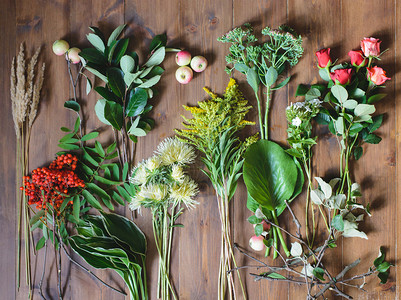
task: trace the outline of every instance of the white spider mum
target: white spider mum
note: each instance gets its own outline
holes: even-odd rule
[[[157,149],[157,153],[158,153],[163,164],[165,165],[180,164],[178,165],[188,164],[192,163],[195,159],[196,156],[193,147],[184,142],[181,141],[176,138],[168,138],[161,142]]]
[[[171,176],[174,180],[181,183],[182,182],[183,182],[185,174],[181,166],[174,164],[172,167]]]
[[[182,183],[174,185],[171,189],[170,193],[170,197],[176,202],[182,202],[186,205],[188,209],[194,208],[194,206],[199,203],[193,199],[197,194],[199,192],[197,184],[192,180],[188,177],[185,177]]]
[[[131,174],[130,181],[132,184],[139,185],[145,184],[147,182],[147,178],[148,174],[145,167],[143,163],[141,163],[136,167],[134,168]]]

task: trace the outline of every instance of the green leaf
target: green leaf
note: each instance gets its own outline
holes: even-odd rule
[[[89,42],[98,50],[103,53],[104,53],[105,49],[105,46],[103,41],[98,35],[91,33],[89,34],[86,35],[86,36]]]
[[[113,56],[112,63],[116,65],[118,65],[120,60],[124,56],[127,49],[128,48],[129,40],[130,39],[126,38],[117,41]]]
[[[76,112],[79,112],[80,111],[80,107],[79,103],[73,100],[69,100],[64,103],[64,107],[72,110]]]
[[[95,91],[101,96],[105,99],[109,101],[113,101],[116,102],[121,103],[121,99],[119,98],[112,92],[106,88],[101,86],[97,86],[99,87],[95,87]]]
[[[374,105],[366,104],[358,104],[355,108],[354,112],[356,116],[360,116],[369,115],[375,112],[375,110],[376,110]]]
[[[276,86],[272,89],[277,90],[285,86],[286,85],[287,85],[291,78],[291,76],[288,76],[288,77],[276,85]]]
[[[73,198],[73,214],[74,218],[79,219],[80,209],[80,200],[78,195],[75,195]]]
[[[107,100],[103,99],[99,99],[101,100],[98,100],[95,106],[95,111],[98,118],[101,122],[107,125],[111,125],[111,124],[105,117],[105,106],[107,102]]]
[[[343,103],[343,107],[347,109],[355,109],[355,108],[358,104],[358,102],[356,100],[350,99],[348,100],[347,100]]]
[[[125,94],[125,88],[124,75],[122,71],[120,69],[116,68],[109,68],[107,71],[107,75],[108,83],[114,94],[118,96],[119,98],[123,98]]]
[[[85,59],[86,61],[91,62],[98,65],[104,65],[107,63],[107,59],[105,58],[103,53],[96,49],[92,48],[86,48],[79,52],[79,56]]]
[[[29,222],[30,224],[30,226],[32,226],[37,222],[41,219],[40,218],[44,216],[46,212],[45,210],[41,210],[39,211],[31,218]]]
[[[107,147],[106,152],[106,153],[110,154],[108,153],[112,153],[116,148],[116,144],[117,146],[116,142],[113,142],[112,144]]]
[[[92,84],[89,78],[85,76],[86,78],[86,95],[90,95],[89,94],[92,89]]]
[[[261,224],[257,224],[254,229],[255,230],[255,234],[256,236],[260,236],[263,232],[264,231],[263,229],[263,225]]]
[[[89,133],[85,135],[81,138],[81,141],[87,141],[98,137],[99,136],[99,132],[95,131],[90,133]]]
[[[384,247],[380,247],[379,255],[374,261],[374,265],[376,268],[381,264],[383,263],[386,257],[385,251]]]
[[[97,69],[87,66],[85,68],[99,78],[106,83],[108,83],[107,77],[99,71]]]
[[[244,74],[246,74],[249,68],[246,64],[242,63],[235,63],[234,66],[235,69],[240,72]]]
[[[321,95],[321,93],[319,89],[315,88],[311,88],[305,95],[305,100],[308,101],[319,98]]]
[[[343,231],[344,229],[344,224],[342,215],[337,215],[333,218],[332,223],[332,225],[335,229],[339,231]]]
[[[309,91],[309,87],[305,85],[301,84],[299,84],[296,91],[295,96],[303,96]]]
[[[128,55],[124,55],[121,59],[120,62],[120,66],[124,73],[130,73],[134,71],[135,65],[135,61],[132,57]]]
[[[349,132],[350,136],[355,136],[355,134],[360,132],[364,127],[361,123],[355,123],[351,125]]]
[[[123,113],[122,106],[119,104],[114,102],[108,101],[105,102],[104,111],[104,117],[115,129],[119,130],[122,128],[123,122],[124,116],[123,118]]]
[[[363,98],[361,97],[365,96],[365,91],[361,90],[363,89],[357,88],[351,93],[351,96],[354,98]]]
[[[91,32],[94,32],[103,42],[104,44],[105,39],[103,34],[98,27],[92,26],[90,26],[89,29],[93,31]]]
[[[114,214],[102,213],[103,217],[104,217],[103,221],[106,229],[112,238],[117,240],[122,243],[126,244],[130,249],[133,252],[144,256],[146,253],[146,248],[147,248],[145,236],[135,223],[124,217]]]
[[[150,44],[149,50],[152,52],[153,51],[161,47],[165,47],[167,43],[167,35],[165,34],[159,34],[161,35],[156,35],[152,40]]]
[[[333,85],[335,86],[331,87],[331,92],[336,99],[341,103],[344,103],[348,98],[348,93],[346,89],[340,85]]]
[[[278,74],[277,70],[273,67],[269,67],[269,68],[266,74],[265,75],[265,79],[266,85],[270,87],[276,82],[278,75]]]
[[[359,160],[363,154],[363,148],[361,146],[357,146],[359,147],[356,147],[353,154],[354,154],[354,156],[355,160]]]
[[[60,130],[64,132],[71,132],[72,130],[68,128],[64,127],[61,127]]]
[[[266,277],[268,277],[276,279],[287,279],[286,277],[278,273],[273,272],[271,273],[265,274]]]
[[[121,33],[125,27],[127,25],[125,24],[118,26],[111,34],[108,40],[107,45],[108,46],[110,46],[114,40],[115,41],[116,41],[118,37]]]
[[[111,195],[113,200],[117,202],[117,203],[121,205],[125,205],[124,199],[122,199],[118,193],[114,191],[112,191]]]
[[[338,117],[338,118],[334,123],[336,131],[339,135],[343,135],[344,133],[344,118],[342,117]]]
[[[262,219],[257,218],[255,215],[253,215],[248,218],[248,222],[251,224],[257,224],[261,223]]]
[[[325,273],[323,269],[319,267],[317,267],[313,269],[313,275],[320,280],[324,281],[324,275]]]
[[[146,67],[149,67],[158,65],[163,62],[163,61],[165,57],[165,47],[161,47],[154,51],[154,52],[149,59],[145,64]]]
[[[129,166],[127,162],[125,162],[123,167],[122,176],[122,181],[126,181],[127,179],[128,172],[129,168]]]
[[[138,137],[146,136],[146,134],[147,134],[145,130],[140,128],[131,127],[128,132],[128,133]]]
[[[381,281],[380,284],[385,284],[387,282],[389,275],[389,273],[387,272],[383,272],[385,273],[380,273],[379,272],[378,277]]]
[[[35,251],[39,251],[42,247],[43,248],[46,242],[46,238],[45,237],[41,237],[37,243],[35,249],[37,250]]]
[[[387,94],[380,93],[378,94],[373,95],[368,98],[367,103],[371,104],[379,101],[385,97],[386,97]]]
[[[364,142],[371,144],[376,144],[381,143],[379,142],[383,139],[375,134],[371,133],[372,134],[368,134],[364,139]]]
[[[58,144],[58,146],[59,147],[66,150],[75,150],[80,149],[80,146],[78,145],[65,143],[62,143]]]
[[[387,271],[391,266],[392,265],[388,262],[384,261],[384,262],[377,266],[377,271],[381,273],[386,272],[387,272]]]
[[[103,199],[105,199],[110,200],[111,198],[104,190],[97,185],[93,183],[86,183],[86,188],[93,193],[97,195]]]
[[[140,88],[136,88],[130,92],[129,100],[127,105],[126,108],[126,116],[133,117],[140,115],[143,111],[147,103],[148,97],[147,91],[144,89]]]
[[[254,93],[257,93],[259,88],[259,78],[256,71],[252,68],[249,68],[246,74],[248,83],[251,87],[253,89]]]
[[[277,144],[273,142],[265,140],[260,140],[249,147],[245,154],[245,159],[243,167],[243,176],[249,195],[261,205],[271,211],[283,205],[285,200],[289,200],[294,191],[297,180],[297,168],[292,158]]]
[[[89,191],[83,189],[82,194],[88,203],[93,207],[99,210],[101,210],[103,209],[99,202]]]
[[[330,81],[331,79],[326,70],[324,69],[320,69],[319,72],[320,77],[324,80],[326,81]]]
[[[122,187],[121,186],[117,186],[117,189],[120,195],[128,202],[130,202],[131,197],[127,191]]]
[[[159,82],[161,77],[160,75],[157,75],[145,81],[137,87],[140,88],[149,88],[153,86]]]
[[[94,177],[97,181],[107,185],[117,185],[122,183],[119,181],[115,181],[107,179],[98,175],[94,175]]]
[[[382,125],[383,117],[384,115],[382,114],[380,115],[374,116],[372,119],[373,123],[368,126],[367,128],[369,131],[369,133],[371,133],[375,131]]]

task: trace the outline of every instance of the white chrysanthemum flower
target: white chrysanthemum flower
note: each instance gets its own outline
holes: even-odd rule
[[[131,198],[131,202],[129,204],[129,209],[133,211],[135,210],[139,210],[142,205],[142,200],[143,202],[144,198],[137,194],[136,196]]]
[[[145,184],[147,182],[147,178],[148,174],[144,165],[142,164],[144,163],[140,163],[137,167],[134,168],[131,174],[130,181],[132,184],[139,185]]]
[[[165,199],[168,193],[168,190],[166,186],[161,184],[149,184],[144,186],[143,186],[137,195],[140,197],[158,202],[159,202]]]
[[[161,164],[160,158],[156,156],[154,156],[150,158],[146,161],[146,167],[149,171],[153,171],[158,168]]]
[[[183,170],[181,166],[174,164],[172,167],[171,176],[174,180],[181,183],[182,181],[183,183],[184,177],[185,175]]]
[[[197,185],[195,181],[191,180],[189,177],[185,177],[183,182],[179,184],[174,185],[171,189],[170,192],[170,197],[176,202],[182,202],[186,205],[188,209],[194,208],[194,206],[199,203],[193,199],[197,194],[199,190]]]
[[[301,125],[302,121],[299,117],[297,117],[292,120],[292,125],[297,127]]]
[[[180,165],[184,164],[188,164],[193,162],[196,156],[193,147],[181,141],[176,138],[167,138],[159,145],[157,151],[163,164],[165,165],[180,164]]]

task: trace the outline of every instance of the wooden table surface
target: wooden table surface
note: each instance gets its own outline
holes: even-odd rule
[[[180,128],[182,104],[193,104],[206,98],[201,87],[206,86],[217,92],[223,92],[229,77],[224,71],[228,45],[217,42],[217,38],[234,27],[250,21],[258,30],[266,26],[276,27],[283,23],[293,26],[304,38],[305,53],[297,66],[290,71],[293,77],[288,87],[275,93],[271,115],[271,139],[285,144],[286,136],[285,108],[294,98],[295,87],[300,83],[314,83],[319,81],[314,52],[325,47],[331,47],[333,56],[345,61],[349,50],[358,48],[361,38],[373,36],[382,40],[382,49],[389,48],[381,63],[392,79],[387,85],[388,96],[378,105],[378,113],[385,113],[385,121],[379,132],[383,140],[379,145],[368,145],[361,160],[352,164],[354,179],[362,184],[364,203],[371,202],[373,215],[364,222],[363,229],[368,233],[369,241],[356,238],[341,240],[338,248],[327,256],[327,265],[335,272],[359,257],[364,261],[358,269],[364,273],[376,256],[381,245],[387,249],[389,260],[397,266],[391,269],[390,282],[399,282],[395,272],[400,270],[396,249],[401,247],[398,237],[401,229],[399,197],[398,191],[401,168],[396,164],[400,145],[400,134],[401,94],[397,84],[401,79],[401,5],[399,1],[327,0],[323,1],[311,0],[252,0],[248,1],[238,0],[144,0],[1,0],[0,66],[1,70],[0,90],[2,107],[0,119],[2,134],[0,169],[0,229],[1,233],[0,246],[0,299],[26,299],[24,287],[19,294],[15,292],[16,260],[15,238],[16,234],[15,171],[15,135],[11,112],[9,73],[12,58],[16,55],[21,42],[25,42],[29,54],[40,45],[44,46],[41,58],[47,65],[43,94],[37,119],[33,127],[30,152],[30,170],[50,162],[58,150],[57,141],[62,135],[61,126],[72,126],[75,116],[62,105],[70,96],[65,60],[52,54],[51,46],[54,40],[62,38],[81,48],[88,46],[85,35],[89,32],[88,26],[98,26],[108,34],[118,25],[125,23],[129,25],[125,35],[133,38],[130,46],[144,54],[152,36],[165,32],[170,46],[187,48],[195,55],[204,55],[209,61],[209,67],[188,85],[177,84],[174,74],[176,69],[173,54],[169,54],[163,64],[166,71],[159,86],[160,94],[154,99],[155,107],[152,113],[157,125],[149,135],[139,140],[136,161],[148,157],[163,138],[173,135],[173,128]],[[172,274],[180,299],[216,299],[219,251],[220,227],[216,200],[210,183],[199,171],[193,174],[200,184],[199,206],[195,210],[184,213],[180,220],[186,227],[177,229],[174,236]],[[65,299],[124,299],[120,295],[102,286],[63,257],[62,271]],[[319,140],[313,165],[314,175],[328,178],[338,173],[338,151],[335,139],[324,126],[317,129]],[[245,269],[243,274],[250,299],[305,299],[305,288],[284,283],[255,282]],[[234,241],[246,249],[253,229],[246,220],[250,213],[246,208],[246,191],[242,182],[231,205]],[[149,237],[148,278],[151,299],[155,299],[157,259],[151,232],[151,222],[149,213],[134,219]],[[391,283],[385,291],[380,287],[377,278],[369,278],[366,293],[347,290],[357,299],[400,299],[400,289]],[[103,127],[94,114],[94,105],[98,97],[94,91],[87,97],[83,92],[81,99],[87,118],[87,131]],[[56,299],[57,292],[54,259],[49,257],[45,288],[48,299]],[[35,286],[34,299],[40,299],[37,284],[40,278],[43,253],[39,252],[33,263]],[[123,282],[111,271],[95,270],[96,274],[113,285],[123,287]],[[256,102],[242,74],[233,73],[251,104]],[[292,205],[298,211],[303,211],[304,204],[302,198]],[[239,265],[251,263],[237,252]],[[131,215],[127,208],[121,206],[116,210],[122,214]],[[290,218],[284,214],[281,223],[290,226]],[[102,135],[102,141],[107,141],[110,133],[106,132]],[[251,117],[257,119],[254,111]]]

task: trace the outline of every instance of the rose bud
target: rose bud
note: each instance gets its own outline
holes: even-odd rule
[[[348,69],[338,69],[333,72],[330,73],[330,76],[333,81],[337,84],[338,83],[342,85],[345,85],[350,83],[352,75],[352,69],[350,68]]]
[[[379,39],[371,38],[364,38],[361,42],[361,48],[363,52],[365,57],[369,57],[372,56],[376,57],[380,55],[380,45],[381,41]]]
[[[368,75],[368,79],[374,83],[376,85],[380,85],[384,83],[386,81],[392,79],[388,77],[386,77],[386,73],[382,68],[375,66],[376,67],[368,68],[367,67]]]
[[[325,48],[327,49],[322,49],[316,52],[316,54],[318,61],[318,67],[321,68],[325,68],[330,66],[332,62],[331,63],[330,52],[330,48]]]
[[[349,51],[348,55],[350,56],[351,60],[351,64],[356,67],[361,67],[365,66],[366,63],[366,59],[367,58],[363,57],[363,52],[360,50],[356,50],[358,51]]]

